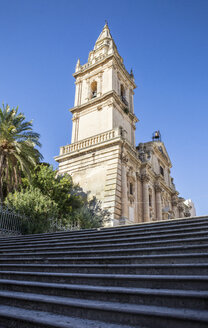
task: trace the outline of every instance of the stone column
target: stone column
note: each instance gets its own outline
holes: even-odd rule
[[[122,217],[123,221],[128,218],[128,205],[127,188],[127,178],[126,165],[123,161],[122,164]]]
[[[138,189],[137,185],[138,181],[137,183],[137,176],[135,171],[134,175],[135,181],[135,186],[134,190],[135,196],[134,200],[135,198],[134,205],[134,221],[135,223],[138,222],[138,197],[137,193]]]
[[[73,120],[72,134],[72,138],[71,143],[76,143],[78,140],[78,136],[79,122],[79,118],[77,114],[76,113],[73,115],[72,122]]]
[[[158,220],[162,220],[162,208],[161,193],[162,189],[160,185],[158,184],[155,185],[155,189],[156,195],[155,193],[156,198],[155,196],[156,204],[156,219]]]
[[[143,203],[143,222],[148,222],[150,220],[149,211],[149,192],[148,188],[149,178],[146,174],[143,174],[142,177],[142,187]]]
[[[78,106],[81,105],[82,99],[82,81],[80,81],[78,85],[78,97],[77,104]]]
[[[141,176],[139,172],[136,172],[137,189],[137,201],[136,199],[137,203],[137,222],[142,222],[142,210],[143,212],[142,206],[143,202],[142,204],[142,187]]]

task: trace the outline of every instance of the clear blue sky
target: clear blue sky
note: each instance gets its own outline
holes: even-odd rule
[[[173,164],[172,173],[178,190],[183,197],[192,198],[195,203],[198,215],[208,214],[208,86],[208,0],[107,0],[103,1],[37,0],[0,0],[0,101],[20,108],[28,120],[34,119],[34,130],[40,133],[44,160],[56,166],[53,157],[59,154],[59,147],[69,143],[71,138],[71,116],[67,109],[73,107],[74,97],[74,80],[72,76],[78,56],[83,64],[87,62],[88,54],[107,20],[114,39],[128,71],[133,67],[136,83],[138,87],[135,91],[135,111],[141,122],[137,123],[136,143],[149,141],[153,131],[159,129]]]

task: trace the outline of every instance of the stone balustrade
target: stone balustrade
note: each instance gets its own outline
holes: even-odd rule
[[[92,137],[88,138],[72,144],[64,146],[60,148],[60,155],[63,155],[89,147],[115,138],[121,135],[121,130],[118,128],[111,130]]]

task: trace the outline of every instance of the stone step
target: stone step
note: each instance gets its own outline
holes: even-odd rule
[[[35,253],[44,251],[48,252],[53,251],[81,251],[95,250],[93,251],[101,250],[118,249],[122,249],[126,248],[129,249],[133,248],[158,247],[170,246],[191,245],[197,245],[208,244],[208,235],[207,237],[189,238],[183,239],[183,238],[153,241],[145,241],[128,242],[118,243],[116,244],[112,243],[108,244],[92,245],[83,245],[79,246],[79,245],[74,246],[68,245],[60,246],[54,245],[50,245],[39,247],[29,247],[27,246],[23,248],[16,247],[14,246],[9,248],[5,247],[0,249],[0,254],[12,253],[21,252],[21,254],[31,252]]]
[[[206,291],[208,288],[208,276],[200,275],[136,275],[124,274],[126,275],[118,274],[90,274],[68,273],[30,272],[4,271],[0,271],[0,279],[13,280],[17,280],[32,281],[54,283],[77,284],[97,286],[111,286],[143,288],[181,289],[188,290],[197,290]]]
[[[21,293],[17,292],[1,291],[0,294],[0,300],[1,304],[14,307],[18,307],[40,311],[52,312],[66,316],[70,313],[70,316],[79,317],[96,320],[101,320],[107,322],[113,322],[137,326],[138,325],[143,325],[156,328],[182,328],[207,328],[208,322],[208,312],[204,310],[181,308],[162,307],[150,305],[142,305],[123,303],[99,301],[79,299],[54,296],[32,294],[30,293]]]
[[[131,249],[131,248],[110,249],[98,250],[92,250],[72,251],[68,250],[62,251],[54,250],[50,251],[24,252],[26,253],[16,252],[4,252],[0,254],[0,258],[9,258],[16,257],[14,258],[22,257],[20,258],[29,257],[45,257],[49,258],[55,256],[61,256],[62,258],[64,252],[64,256],[79,257],[84,255],[87,256],[92,256],[96,257],[109,255],[114,256],[119,255],[119,256],[142,255],[158,254],[162,253],[164,254],[173,253],[177,254],[194,253],[199,253],[208,252],[208,244],[198,244],[194,245],[167,246],[153,247],[145,247],[139,248],[139,247]]]
[[[181,290],[165,289],[135,288],[115,287],[109,286],[111,287],[80,285],[60,284],[53,283],[31,282],[26,281],[8,280],[0,280],[0,290],[26,293],[34,293],[38,294],[59,296],[63,297],[84,299],[116,302],[146,305],[167,306],[177,308],[193,308],[203,310],[208,310],[208,291]]]
[[[145,326],[151,328],[199,328],[208,326],[208,217],[196,218],[110,228],[96,229],[7,238],[7,240],[0,240],[0,305],[0,326],[18,328],[64,327],[95,328],[109,328],[115,321],[118,328],[128,324],[129,328]]]
[[[124,236],[115,238],[113,237],[105,239],[101,238],[93,239],[88,238],[87,240],[78,240],[70,241],[69,239],[62,241],[47,241],[31,243],[27,242],[19,244],[15,243],[11,245],[7,245],[1,246],[0,250],[6,250],[19,249],[24,250],[26,245],[30,249],[50,247],[63,246],[69,246],[73,247],[78,246],[92,246],[105,245],[110,243],[112,245],[128,243],[131,244],[134,242],[136,243],[149,242],[166,241],[179,239],[185,242],[189,239],[194,238],[206,238],[208,235],[208,229],[205,230],[193,233],[188,232],[178,233],[171,233],[160,235],[156,234],[155,236],[154,234],[146,236],[138,236],[128,237]]]
[[[146,328],[143,326],[139,326],[119,325],[111,323],[107,323],[99,321],[72,317],[68,316],[58,315],[53,313],[47,312],[30,310],[22,308],[3,305],[0,305],[0,318],[1,328],[7,328],[5,327],[12,328],[122,328]]]
[[[208,275],[208,260],[207,263],[177,264],[148,264],[150,263],[144,264],[105,264],[66,264],[12,264],[0,265],[0,271],[13,271],[36,272],[73,273],[79,273],[110,274],[139,274],[168,275]]]
[[[143,234],[141,233],[149,234],[162,233],[167,231],[171,233],[175,231],[183,232],[185,227],[185,230],[190,232],[199,231],[203,231],[205,228],[208,229],[208,218],[201,220],[194,221],[187,219],[179,220],[178,222],[174,221],[174,223],[170,224],[169,221],[164,223],[145,224],[126,226],[123,228],[106,228],[90,230],[85,230],[69,232],[61,232],[49,234],[45,234],[29,235],[18,237],[9,237],[6,241],[3,239],[1,240],[0,245],[12,244],[12,243],[20,241],[21,242],[38,241],[49,240],[61,240],[64,238],[68,239],[73,240],[73,239],[80,240],[91,238],[110,237],[121,236],[130,234],[132,237],[135,234]]]
[[[18,264],[16,263],[30,264],[34,263],[39,264],[45,263],[58,264],[93,264],[141,264],[151,263],[154,264],[165,264],[196,263],[208,263],[208,252],[204,253],[197,253],[177,254],[173,253],[165,254],[162,253],[154,255],[129,255],[128,257],[124,256],[112,256],[82,257],[71,257],[67,256],[59,257],[21,257],[17,258],[15,257],[9,258],[5,257],[0,259],[0,265],[5,264]]]

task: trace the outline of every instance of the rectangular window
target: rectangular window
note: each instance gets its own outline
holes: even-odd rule
[[[162,166],[160,166],[160,173],[163,177],[164,175],[164,170]]]
[[[152,198],[150,194],[149,196],[149,205],[151,208],[152,204]]]
[[[130,183],[130,194],[133,195],[133,185],[134,184]]]

